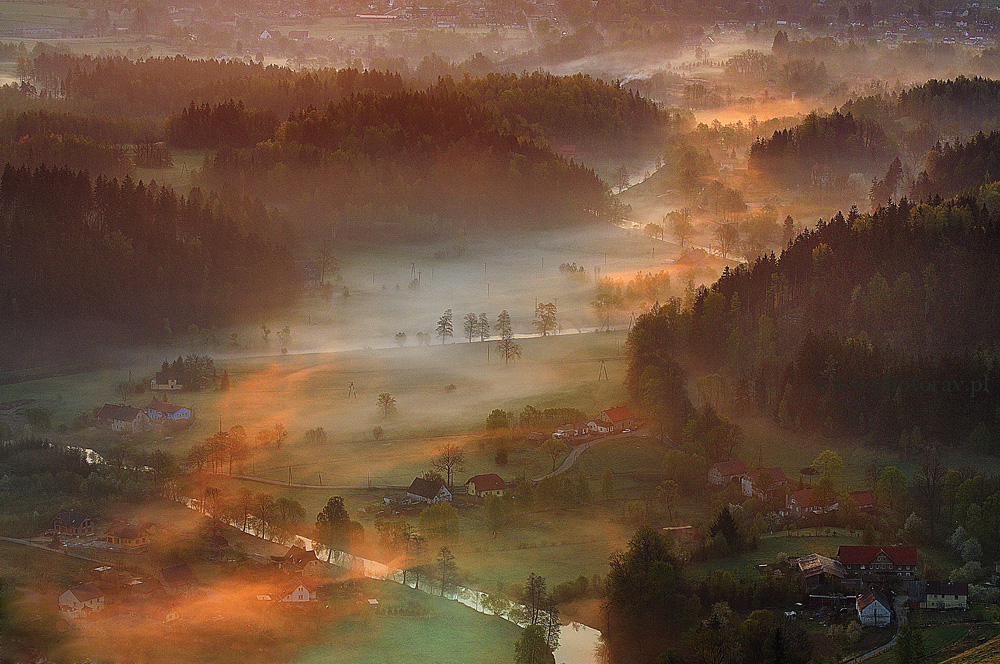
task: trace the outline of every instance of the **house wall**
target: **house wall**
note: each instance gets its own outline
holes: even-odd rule
[[[929,609],[963,609],[967,607],[967,596],[955,595],[940,595],[927,593],[925,607]]]

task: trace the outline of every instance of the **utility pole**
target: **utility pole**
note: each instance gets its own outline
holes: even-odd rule
[[[291,467],[289,464],[288,471],[288,482],[287,482],[290,487],[291,483]]]
[[[598,381],[602,380],[602,374],[604,379],[605,380],[609,380],[605,362],[605,359],[600,359],[600,368],[599,372]]]
[[[354,399],[357,400],[357,393],[354,382],[352,381],[349,386],[349,392],[348,397],[349,399],[353,396]]]

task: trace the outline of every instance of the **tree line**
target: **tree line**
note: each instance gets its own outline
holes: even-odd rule
[[[263,314],[272,307],[286,304],[296,288],[287,241],[257,201],[242,198],[222,212],[217,196],[205,197],[196,189],[187,198],[162,185],[97,177],[63,168],[18,168],[7,165],[0,181],[0,301],[4,303],[1,325],[38,324],[86,316],[129,325],[141,335],[169,335],[172,326],[216,324]]]
[[[397,239],[434,237],[446,231],[487,223],[511,226],[607,218],[615,210],[602,182],[591,169],[569,163],[544,146],[512,130],[509,119],[442,84],[427,91],[394,93],[390,95],[361,94],[321,111],[301,111],[279,127],[275,140],[242,150],[222,149],[206,157],[201,179],[210,187],[263,194],[308,218],[321,208],[333,216],[333,233],[339,238]],[[322,184],[337,181],[343,186],[332,188]]]
[[[676,361],[687,353],[704,363],[706,375],[698,384],[708,402],[728,411],[764,413],[790,429],[867,437],[880,446],[901,447],[901,436],[918,426],[928,444],[971,446],[982,451],[997,452],[1000,427],[989,391],[999,378],[993,329],[999,324],[995,291],[990,286],[1000,275],[1000,264],[991,248],[1000,234],[1000,215],[990,203],[1000,190],[996,182],[973,193],[936,204],[912,204],[905,200],[868,214],[838,215],[797,236],[779,258],[772,254],[725,272],[712,287],[700,289],[688,307],[676,298],[639,317],[628,341],[630,390],[651,409],[663,408],[664,429],[677,431],[686,418],[682,371]]]

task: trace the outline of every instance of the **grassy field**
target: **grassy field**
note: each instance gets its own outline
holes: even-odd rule
[[[926,657],[923,664],[938,664],[945,662],[952,664],[976,664],[1000,661],[1000,639],[995,638],[1000,631],[1000,626],[993,624],[970,625],[966,624],[950,624],[926,626],[920,632],[924,642]],[[890,650],[866,661],[869,664],[895,664],[895,649]]]
[[[434,662],[442,664],[505,664],[512,659],[514,644],[520,634],[520,629],[505,620],[484,615],[454,601],[439,598],[389,582],[378,582],[377,589],[381,614],[357,614],[331,623],[320,635],[318,644],[304,652],[297,660],[303,664],[321,663],[332,664],[402,664],[415,661]],[[386,614],[392,609],[423,610],[427,616],[419,617]]]
[[[64,28],[82,21],[81,10],[73,6],[39,2],[20,2],[2,1],[0,5],[0,27],[4,28],[16,25],[39,26],[49,26],[59,28]]]
[[[989,641],[943,661],[948,664],[993,664],[1000,660],[1000,637],[996,637]]]
[[[186,194],[192,185],[192,171],[202,167],[204,156],[204,150],[175,150],[171,151],[173,163],[172,167],[164,169],[144,168],[137,168],[136,178],[146,182],[155,181],[161,184],[165,184],[170,186],[181,194]]]

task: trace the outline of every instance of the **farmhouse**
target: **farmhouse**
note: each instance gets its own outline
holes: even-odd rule
[[[787,485],[789,481],[782,468],[778,467],[760,469],[751,471],[741,478],[742,493],[747,496],[755,496],[763,500],[767,499],[775,490]]]
[[[856,607],[860,623],[864,626],[871,626],[882,627],[888,625],[891,621],[891,605],[888,599],[879,591],[875,589],[870,589],[858,596],[856,602]]]
[[[593,420],[588,423],[588,431],[592,433],[608,433],[612,432],[613,428],[611,424],[602,420]]]
[[[959,609],[964,610],[968,609],[968,583],[912,580],[909,586],[909,601],[911,606],[915,608],[938,610]]]
[[[184,595],[194,590],[197,585],[197,579],[188,565],[182,563],[159,570],[157,577],[166,593],[170,595]]]
[[[811,488],[806,488],[789,493],[786,499],[786,510],[795,517],[805,516],[815,514],[823,514],[838,510],[839,503],[833,497],[825,498]]]
[[[848,496],[852,502],[853,501],[860,511],[867,513],[874,513],[876,508],[873,492],[869,491],[854,491],[848,492]]]
[[[96,425],[120,432],[137,433],[148,429],[150,422],[148,417],[144,411],[127,405],[105,403],[95,417]]]
[[[103,539],[106,543],[122,547],[131,552],[138,552],[143,550],[149,545],[149,532],[148,528],[120,522],[113,522],[105,534]]]
[[[477,475],[469,479],[466,483],[470,495],[482,497],[490,495],[502,495],[506,488],[505,481],[498,475],[491,473],[485,474]]]
[[[846,573],[844,566],[839,561],[814,553],[799,558],[797,562],[800,575],[800,581],[804,590],[810,591],[826,582],[838,583],[844,580]]]
[[[175,390],[182,390],[185,386],[184,378],[177,372],[169,370],[161,370],[154,375],[150,382],[150,388],[152,391]]]
[[[838,551],[838,559],[844,566],[849,577],[867,580],[913,579],[917,564],[917,552],[915,546],[841,545]]]
[[[442,483],[426,480],[422,478],[415,478],[407,490],[407,497],[416,501],[431,504],[452,500],[452,494]]]
[[[164,400],[153,400],[143,409],[147,417],[153,422],[179,421],[184,422],[190,421],[192,417],[192,412],[190,408],[184,407],[177,404],[169,403],[164,395]]]
[[[94,583],[87,583],[70,589],[61,594],[58,600],[60,611],[71,618],[82,618],[94,613],[102,611],[104,607],[104,594]]]
[[[747,473],[746,465],[741,459],[734,460],[716,463],[708,472],[708,482],[717,485],[724,485],[733,482],[741,482],[743,478]]]
[[[314,573],[320,565],[320,562],[313,550],[307,550],[293,544],[283,556],[271,556],[272,560],[277,563],[279,569],[295,574]]]
[[[631,410],[626,406],[618,406],[601,412],[597,419],[598,422],[603,422],[610,425],[613,432],[617,433],[633,427],[635,417]]]
[[[300,581],[293,582],[280,585],[270,595],[275,600],[281,602],[301,603],[313,601],[317,600],[317,594],[315,589]]]
[[[53,522],[53,528],[57,533],[77,536],[90,535],[95,532],[94,523],[88,515],[70,509],[66,509],[59,512]]]

